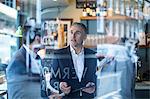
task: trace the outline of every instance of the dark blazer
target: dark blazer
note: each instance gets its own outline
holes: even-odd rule
[[[90,94],[83,92],[82,91],[82,96],[80,96],[80,91],[74,92],[73,91],[73,90],[78,89],[82,87],[85,87],[88,82],[94,82],[96,86],[96,70],[97,62],[95,58],[95,52],[92,50],[85,48],[84,51],[84,70],[82,78],[80,83],[79,81],[76,74],[74,67],[72,58],[70,50],[70,46],[67,47],[62,49],[57,50],[54,54],[54,57],[51,70],[52,74],[51,85],[56,88],[59,86],[59,82],[63,82],[61,81],[67,82],[70,87],[71,85],[71,92],[63,98],[69,98],[67,99],[78,98],[86,98],[84,99],[93,98],[95,96],[95,92],[94,94]]]
[[[39,77],[28,76],[26,70],[26,51],[24,47],[21,47],[16,53],[14,57],[13,57],[6,70],[7,81],[8,95],[8,99],[41,99],[40,92],[40,86]]]

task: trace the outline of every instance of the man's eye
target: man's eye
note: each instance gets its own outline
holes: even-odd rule
[[[69,32],[72,34],[73,34],[73,31]]]
[[[74,34],[80,35],[82,33],[79,31]]]

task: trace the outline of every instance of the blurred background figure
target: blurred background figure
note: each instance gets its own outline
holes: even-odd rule
[[[26,21],[23,27],[23,44],[19,50],[16,53],[10,62],[7,68],[6,73],[7,79],[8,95],[8,99],[41,99],[40,90],[40,75],[39,77],[40,71],[40,67],[39,60],[37,61],[36,59],[40,57],[33,51],[33,46],[37,44],[41,45],[40,44],[40,34],[38,34],[36,26],[33,24],[35,23],[33,19],[31,19]]]

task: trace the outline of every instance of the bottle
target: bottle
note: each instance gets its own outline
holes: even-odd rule
[[[101,16],[105,15],[103,13],[104,11],[103,0],[100,0],[99,7],[100,12],[100,16]]]
[[[93,6],[94,5],[90,4],[89,3],[90,13],[89,13],[91,17],[93,13]]]
[[[94,8],[92,11],[92,16],[96,16],[96,12]]]
[[[92,5],[92,14],[90,15],[95,16],[96,16],[96,4],[94,2]]]
[[[64,46],[64,36],[65,38],[64,31],[64,25],[63,24],[59,24],[58,29],[58,48],[63,48]]]
[[[125,15],[125,2],[126,1],[122,0],[120,2],[120,13],[121,15]]]
[[[138,1],[138,5],[139,17],[141,19],[143,19],[143,14],[142,10],[144,9],[142,9],[143,5],[142,0],[139,2]]]
[[[87,3],[86,10],[87,16],[90,16],[90,12],[91,10],[89,4],[90,3]]]
[[[113,16],[113,1],[111,0],[109,0],[108,5],[107,15],[109,16]]]
[[[120,4],[120,0],[116,0],[116,3],[115,14],[120,14],[120,7],[119,9]]]
[[[96,4],[94,2],[92,5],[93,10],[94,9],[96,9]]]
[[[82,11],[82,16],[85,16],[83,17],[87,16],[86,8],[86,4],[84,4],[83,13]]]
[[[130,1],[131,11],[131,15],[130,15],[133,19],[134,17],[134,5],[135,1],[133,0]]]
[[[101,7],[99,3],[96,9],[96,16],[100,16],[100,7]]]
[[[139,20],[138,23],[139,34],[138,32],[139,40],[139,45],[146,45],[146,38],[144,28],[144,24],[143,20]]]
[[[131,14],[130,4],[130,0],[127,0],[126,3],[125,7],[126,9],[126,16],[130,16]]]
[[[138,2],[135,1],[134,14],[134,16],[137,20],[138,18],[138,11],[139,13],[138,8]]]
[[[108,1],[104,0],[103,5],[103,16],[107,16],[107,2]]]

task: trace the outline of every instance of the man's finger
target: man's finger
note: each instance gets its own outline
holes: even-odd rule
[[[92,86],[96,85],[92,82],[88,82],[86,85],[86,87]]]
[[[60,85],[60,87],[67,87],[68,86],[66,82],[61,82]]]
[[[87,93],[91,93],[90,94],[95,92],[95,86],[89,88],[85,88],[81,90]]]
[[[63,82],[63,86],[66,87],[68,86],[66,82]]]
[[[66,92],[70,92],[71,88],[71,86],[67,87],[66,86],[63,90]]]

